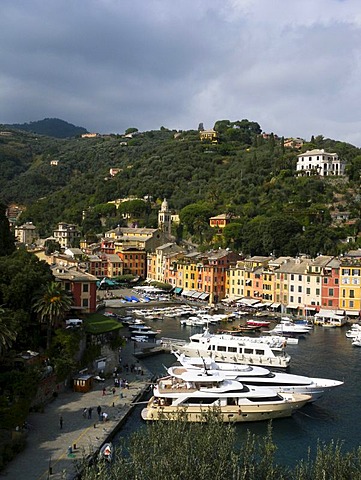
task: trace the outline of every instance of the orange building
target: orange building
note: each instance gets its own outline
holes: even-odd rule
[[[116,253],[123,262],[123,274],[131,274],[137,277],[146,278],[147,276],[147,251],[143,250],[133,247],[123,247],[115,245]]]
[[[229,214],[220,214],[209,219],[210,227],[219,229],[223,229],[224,227],[230,223],[232,216]]]

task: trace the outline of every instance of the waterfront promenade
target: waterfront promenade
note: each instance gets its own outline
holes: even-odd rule
[[[70,391],[61,394],[52,402],[46,406],[44,413],[31,413],[28,418],[29,428],[26,448],[10,463],[6,467],[0,476],[7,480],[45,480],[72,479],[76,476],[75,461],[97,452],[100,446],[109,438],[131,411],[133,403],[148,385],[151,379],[151,374],[142,368],[142,373],[127,372],[123,369],[119,376],[126,379],[129,383],[129,388],[117,388],[114,395],[112,391],[113,385],[113,377],[102,383],[94,383],[93,389],[86,393],[81,393]],[[142,366],[132,355],[133,347],[130,341],[121,349],[122,364]],[[100,421],[97,412],[98,405],[109,416],[107,421]],[[83,409],[92,407],[92,418],[83,418]],[[118,355],[114,353],[113,366],[117,365]],[[63,425],[60,429],[60,415],[63,420]],[[103,387],[106,387],[106,394],[103,396]]]

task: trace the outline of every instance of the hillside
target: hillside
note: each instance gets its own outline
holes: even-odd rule
[[[56,138],[69,138],[77,136],[88,132],[85,128],[76,126],[65,121],[55,118],[48,118],[38,121],[34,121],[29,123],[4,125],[4,129],[15,129]]]
[[[303,151],[312,148],[324,148],[328,151],[335,151],[348,162],[348,179],[310,177],[298,178],[294,175],[298,151],[284,148],[282,141],[271,136],[265,140],[259,133],[261,128],[254,122],[235,122],[225,129],[223,121],[219,123],[219,144],[200,142],[199,131],[176,132],[164,129],[139,133],[131,137],[113,135],[88,138],[58,139],[13,131],[11,136],[0,137],[0,199],[6,203],[16,203],[28,206],[20,221],[31,220],[38,226],[42,234],[49,234],[58,221],[72,222],[82,226],[84,234],[111,227],[123,221],[119,213],[105,208],[106,202],[130,196],[152,198],[143,215],[137,215],[138,225],[156,226],[157,204],[166,196],[173,211],[182,212],[182,208],[196,204],[196,217],[183,215],[184,235],[193,235],[196,240],[208,241],[213,237],[205,221],[208,216],[227,212],[234,216],[238,232],[229,232],[228,245],[243,249],[246,241],[250,252],[260,252],[259,237],[272,235],[264,232],[279,225],[280,220],[294,232],[295,244],[289,251],[303,251],[315,236],[314,228],[323,235],[316,246],[324,244],[323,253],[332,250],[341,238],[358,233],[358,226],[335,225],[330,214],[338,207],[348,212],[348,218],[358,220],[361,207],[359,184],[361,157],[360,149],[348,144],[319,136],[303,146]],[[110,168],[118,168],[120,172],[112,178],[109,173]],[[261,251],[267,250],[273,246],[265,240]],[[308,242],[302,244],[299,237],[305,238],[306,232],[309,236]],[[275,222],[273,227],[263,225],[266,220]],[[82,220],[83,212],[87,212],[86,219]]]

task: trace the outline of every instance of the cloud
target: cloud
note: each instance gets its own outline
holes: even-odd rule
[[[0,79],[1,123],[30,121],[48,117],[58,117],[97,132],[122,132],[131,125],[143,130],[156,129],[163,125],[169,128],[182,129],[197,128],[200,121],[210,128],[216,120],[224,118],[235,120],[246,118],[259,122],[264,131],[273,131],[279,135],[308,137],[317,134],[361,145],[361,108],[358,87],[360,80],[360,44],[361,12],[357,0],[306,0],[299,2],[256,0],[184,0],[175,4],[166,0],[51,0],[11,0],[3,0],[0,21],[1,62]]]

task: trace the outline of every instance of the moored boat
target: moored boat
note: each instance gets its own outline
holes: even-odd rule
[[[276,334],[280,333],[282,335],[290,335],[288,334],[297,335],[302,335],[310,333],[312,331],[312,327],[308,325],[298,324],[295,323],[289,320],[282,319],[280,323],[276,325],[273,329],[268,332],[271,334]]]
[[[113,444],[110,442],[104,444],[103,445],[100,449],[99,454],[99,459],[104,460],[108,462],[111,462],[113,457],[114,449]]]
[[[202,370],[211,374],[214,372],[222,372],[226,378],[236,380],[246,385],[250,385],[254,386],[272,388],[279,392],[307,394],[311,396],[310,402],[313,402],[320,398],[324,393],[332,388],[342,385],[344,383],[336,380],[321,378],[316,378],[280,372],[272,372],[268,369],[263,367],[247,365],[241,365],[233,363],[224,363],[216,362],[209,358],[205,359],[200,357],[187,357],[184,355],[177,355],[177,363],[180,363],[181,367],[176,365],[169,368],[167,372],[171,375],[175,375],[175,369],[183,367],[189,369]]]
[[[267,326],[269,326],[271,322],[266,320],[256,319],[250,319],[246,322],[248,326],[269,327]]]
[[[141,415],[144,420],[176,420],[180,416],[190,422],[203,422],[207,420],[207,413],[214,411],[222,422],[249,422],[273,419],[291,416],[296,410],[304,406],[310,399],[310,395],[283,393],[277,393],[272,389],[247,386],[237,381],[228,379],[220,372],[212,374],[183,368],[183,370],[166,377],[159,379],[153,390],[153,394],[146,407],[142,410]]]
[[[284,351],[287,343],[285,337],[277,336],[259,336],[261,337],[238,336],[226,334],[211,334],[207,327],[203,333],[191,335],[189,341],[179,347],[179,352],[192,357],[196,356],[209,357],[216,361],[244,364],[250,364],[280,368],[286,368],[290,365],[291,356]]]

